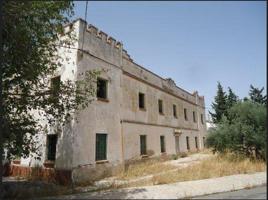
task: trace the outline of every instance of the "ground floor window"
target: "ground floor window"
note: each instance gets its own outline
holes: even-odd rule
[[[147,154],[146,145],[146,135],[140,135],[140,151],[141,155],[146,155]]]
[[[203,137],[203,142],[204,148],[206,146],[205,141],[205,137]]]
[[[190,150],[189,137],[187,136],[186,138],[187,150]]]
[[[195,141],[196,149],[198,149],[198,139],[199,138],[195,137]]]
[[[56,151],[57,139],[57,135],[55,134],[51,135],[47,135],[47,160],[51,160],[54,161],[56,157]]]
[[[107,134],[98,134],[97,132],[96,137],[96,161],[101,160],[107,160]]]
[[[161,149],[161,153],[162,153],[166,152],[165,145],[165,137],[164,136],[160,136],[160,141]]]

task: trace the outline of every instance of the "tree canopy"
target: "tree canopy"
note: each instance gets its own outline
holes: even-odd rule
[[[264,90],[264,87],[260,88],[262,89],[257,88],[252,85],[250,85],[250,89],[249,94],[250,99],[254,102],[262,104],[266,104],[267,100],[267,95],[264,95],[262,94]]]
[[[3,147],[8,150],[10,157],[19,156],[28,156],[30,152],[36,152],[35,137],[43,128],[39,122],[44,117],[51,125],[56,121],[63,124],[73,111],[81,107],[87,106],[95,92],[94,82],[98,73],[94,71],[89,71],[85,73],[84,80],[74,82],[70,80],[62,81],[60,79],[50,88],[50,78],[54,76],[57,69],[62,68],[62,58],[58,51],[59,46],[70,46],[75,39],[71,33],[65,34],[64,40],[61,36],[64,32],[64,24],[68,23],[70,18],[73,14],[73,2],[69,1],[4,1],[3,4],[3,66],[2,73],[3,121]],[[38,111],[38,118],[36,114],[34,111]]]
[[[227,104],[227,98],[226,94],[223,90],[223,88],[219,81],[217,85],[217,94],[214,99],[215,99],[215,102],[212,103],[212,108],[214,111],[214,113],[213,113],[209,111],[209,112],[212,117],[212,119],[214,123],[218,123],[222,118],[222,117],[225,113],[226,116]]]
[[[229,118],[224,116],[220,122],[218,123],[216,128],[210,129],[207,139],[207,145],[212,148],[214,152],[218,152],[222,153],[228,151],[230,151],[240,155],[243,154],[249,157],[256,157],[260,159],[266,159],[266,131],[267,133],[266,124],[266,106],[250,101],[245,102],[240,102],[236,104],[228,110],[228,114]]]

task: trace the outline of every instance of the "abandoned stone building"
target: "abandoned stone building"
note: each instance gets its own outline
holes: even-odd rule
[[[205,111],[204,96],[199,96],[197,91],[190,93],[177,86],[171,78],[165,79],[135,63],[128,54],[121,43],[81,19],[77,19],[66,27],[66,31],[73,31],[78,37],[73,49],[61,49],[62,53],[70,58],[56,77],[62,80],[70,79],[76,80],[77,74],[94,69],[105,69],[98,79],[97,83],[98,87],[96,98],[88,107],[77,114],[78,122],[73,121],[71,125],[60,132],[50,131],[40,137],[42,153],[41,165],[48,167],[47,163],[51,163],[54,169],[69,171],[74,182],[79,182],[97,178],[129,160],[142,159],[153,156],[169,155],[181,152],[192,151],[204,148],[204,140],[206,136]],[[33,165],[31,158],[21,160],[21,165]]]

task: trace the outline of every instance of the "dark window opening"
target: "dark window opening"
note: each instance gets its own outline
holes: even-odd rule
[[[201,123],[204,124],[203,115],[202,113],[201,116]]]
[[[96,161],[101,160],[107,160],[107,134],[96,134]]]
[[[139,93],[139,108],[144,109],[145,109],[145,95],[143,93]]]
[[[176,119],[177,117],[177,112],[176,105],[173,105],[173,115]]]
[[[187,136],[186,138],[187,150],[190,150],[189,137]]]
[[[206,141],[204,136],[203,138],[203,142],[204,148],[206,145]]]
[[[97,98],[106,99],[107,99],[107,80],[106,80],[99,78],[97,80]]]
[[[199,138],[195,137],[195,141],[196,149],[198,149],[198,139]]]
[[[51,79],[51,85],[52,97],[58,99],[60,87],[60,76],[58,76]]]
[[[193,121],[196,122],[196,114],[194,110],[193,113]]]
[[[140,149],[141,155],[146,155],[147,154],[146,145],[146,135],[140,135]]]
[[[184,117],[186,121],[188,120],[187,111],[186,107],[185,109],[184,107]]]
[[[163,114],[163,101],[162,100],[158,100],[159,113],[162,114]]]
[[[166,152],[165,143],[165,137],[164,136],[160,136],[160,140],[161,152],[162,153]]]
[[[57,135],[55,134],[51,135],[47,135],[47,160],[49,160],[54,161],[56,157],[56,151],[57,139]]]

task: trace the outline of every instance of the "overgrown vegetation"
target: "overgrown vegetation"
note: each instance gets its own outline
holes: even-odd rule
[[[266,164],[264,161],[255,159],[250,159],[244,156],[239,156],[235,154],[227,153],[223,154],[220,154],[211,158],[204,160],[197,164],[186,167],[188,168],[179,169],[175,172],[169,172],[162,175],[158,175],[154,176],[152,182],[156,185],[160,184],[164,184],[176,182],[185,181],[204,179],[218,177],[231,175],[236,174],[243,174],[248,173],[261,172],[266,170]]]
[[[206,142],[207,146],[212,148],[213,152],[224,153],[228,151],[232,152],[239,155],[243,155],[250,158],[254,158],[266,160],[266,136],[267,132],[266,125],[266,96],[262,95],[263,87],[260,91],[258,88],[254,88],[251,84],[251,88],[249,94],[250,98],[246,98],[246,100],[233,101],[232,106],[225,107],[225,110],[220,110],[215,109],[215,116],[221,116],[215,119],[216,124],[216,128],[210,128],[208,136]],[[223,102],[217,100],[224,97],[222,87],[219,87],[218,95],[215,98],[215,103],[213,104],[215,108],[219,107],[223,108],[218,104]],[[236,97],[232,99],[237,99]],[[230,90],[229,95],[230,97]]]
[[[142,160],[141,162],[137,161],[136,163],[131,163],[126,165],[126,169],[120,173],[118,175],[119,178],[124,179],[129,179],[144,176],[151,174],[154,174],[162,172],[168,170],[175,169],[176,167],[171,165],[167,165],[163,163],[165,161],[170,159],[172,158],[167,157],[163,159],[159,158],[146,160]]]

